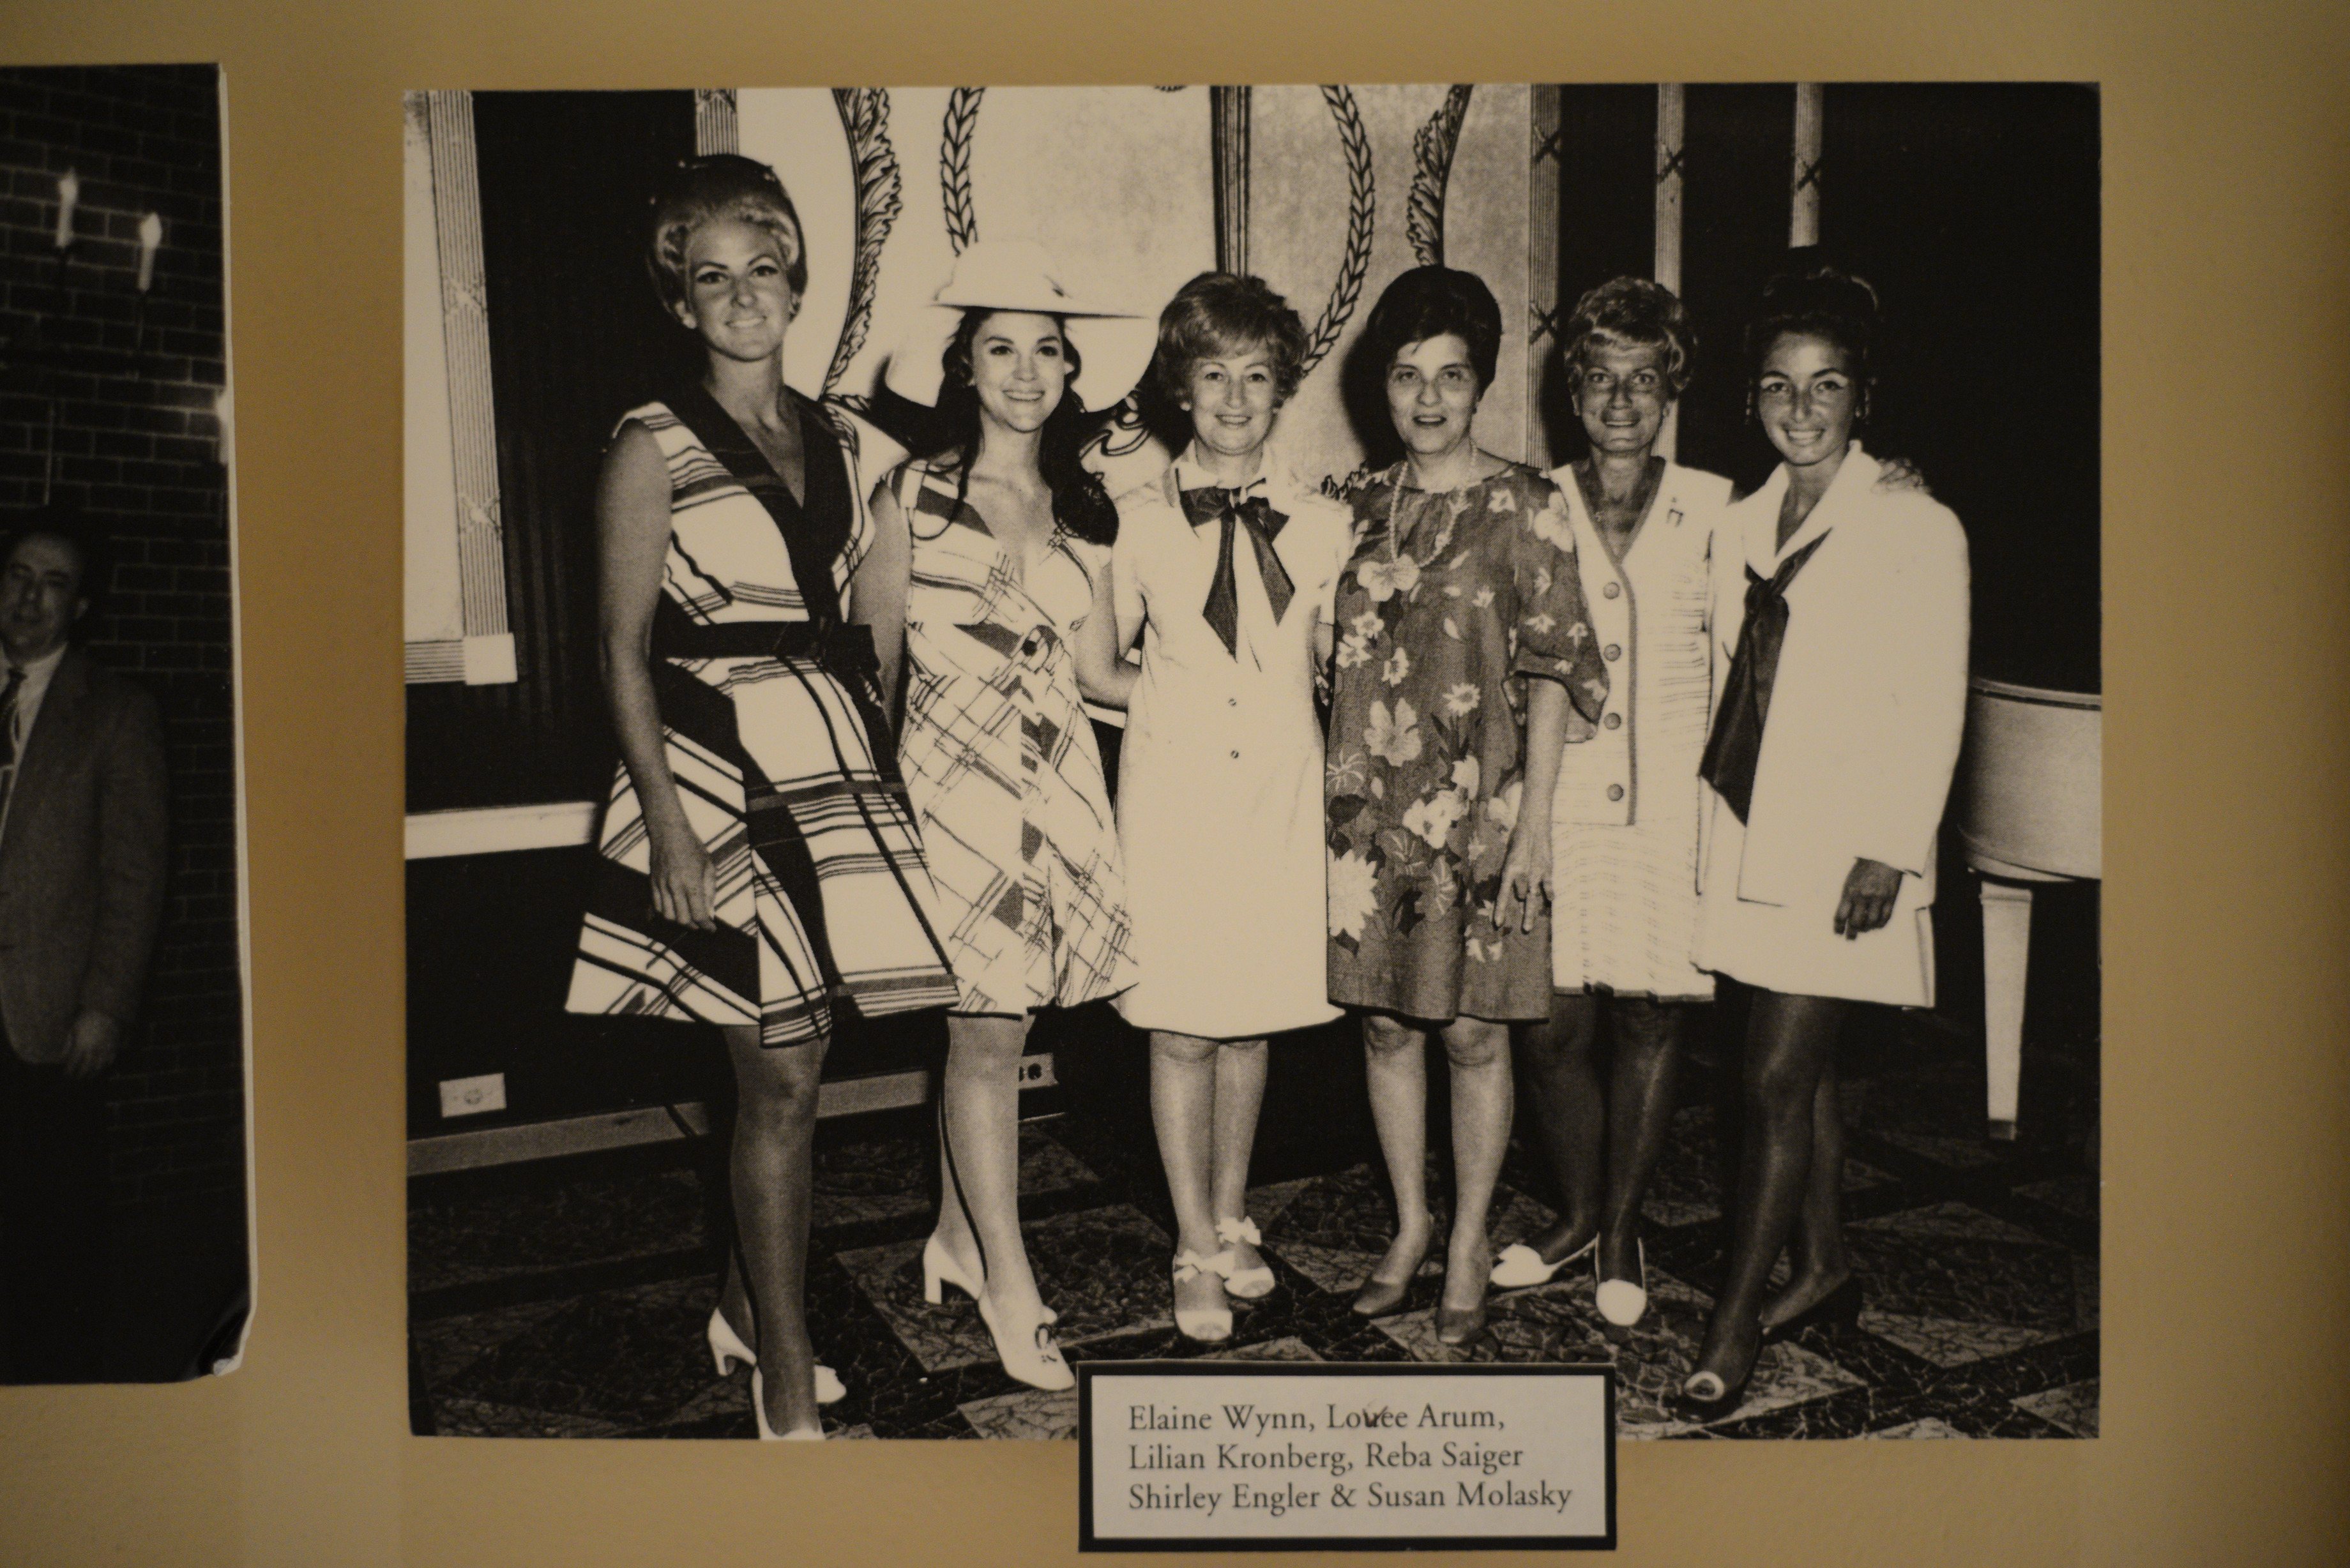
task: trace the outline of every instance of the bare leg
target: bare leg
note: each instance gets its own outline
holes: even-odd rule
[[[938,1233],[950,1253],[977,1277],[1009,1321],[1035,1321],[1043,1309],[1018,1225],[1018,1064],[1031,1021],[1026,1017],[950,1014],[949,1045],[942,1095],[942,1201]]]
[[[1554,992],[1549,1018],[1517,1029],[1517,1044],[1532,1104],[1534,1134],[1561,1199],[1561,1216],[1550,1226],[1527,1241],[1546,1264],[1555,1263],[1586,1244],[1600,1226],[1602,1163],[1605,1116],[1594,1054],[1600,998],[1585,992]]]
[[[1764,1327],[1774,1327],[1822,1301],[1851,1276],[1852,1267],[1842,1228],[1841,1212],[1844,1131],[1833,1054],[1824,1066],[1814,1101],[1812,1170],[1790,1242],[1791,1278],[1785,1287],[1763,1303],[1760,1315]]]
[[[1220,1109],[1217,1097],[1220,1050],[1216,1041],[1155,1030],[1149,1036],[1152,1115],[1178,1229],[1178,1249],[1208,1259],[1222,1250],[1214,1230],[1211,1189],[1211,1141]],[[1182,1313],[1213,1313],[1224,1304],[1221,1277],[1203,1270],[1176,1287],[1176,1307]]]
[[[1473,1307],[1484,1295],[1493,1263],[1488,1229],[1491,1202],[1507,1145],[1513,1106],[1509,1025],[1463,1016],[1448,1024],[1442,1033],[1450,1070],[1452,1149],[1456,1199],[1447,1258],[1444,1303],[1457,1308]]]
[[[1215,1056],[1211,1210],[1217,1220],[1239,1220],[1246,1217],[1245,1200],[1251,1159],[1268,1073],[1269,1053],[1264,1039],[1221,1041]],[[1235,1272],[1263,1267],[1261,1253],[1245,1241],[1232,1244]]]
[[[1740,1187],[1731,1223],[1727,1277],[1698,1358],[1697,1369],[1719,1375],[1726,1385],[1735,1385],[1750,1371],[1761,1347],[1760,1311],[1770,1272],[1793,1228],[1813,1178],[1815,1100],[1847,1004],[1836,999],[1790,995],[1757,990],[1750,1023],[1742,1091],[1743,1112]]]
[[[1610,1012],[1615,1055],[1607,1116],[1607,1179],[1599,1257],[1601,1277],[1639,1282],[1638,1243],[1641,1204],[1647,1185],[1662,1150],[1675,1106],[1675,1087],[1690,1006],[1627,997],[1616,999]]]
[[[1434,1236],[1426,1185],[1426,1114],[1425,1033],[1392,1016],[1374,1013],[1364,1018],[1367,1087],[1375,1128],[1395,1195],[1398,1215],[1398,1233],[1370,1277],[1373,1283],[1405,1284],[1417,1272]]]
[[[731,1320],[755,1337],[767,1424],[778,1433],[820,1428],[814,1378],[815,1359],[806,1317],[806,1269],[811,1202],[813,1139],[818,1083],[826,1041],[769,1050],[761,1046],[754,1025],[723,1030],[738,1084],[739,1109],[732,1155],[732,1189],[743,1284],[748,1288],[751,1320]]]

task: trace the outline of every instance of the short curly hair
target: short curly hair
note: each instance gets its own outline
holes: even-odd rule
[[[1606,346],[1645,347],[1663,349],[1667,385],[1677,399],[1688,387],[1694,369],[1696,338],[1684,304],[1672,291],[1649,279],[1626,275],[1608,280],[1586,292],[1577,302],[1560,337],[1562,358],[1568,370],[1578,373],[1590,368],[1595,352]]]
[[[1481,395],[1494,380],[1503,327],[1500,306],[1489,287],[1475,274],[1439,265],[1423,265],[1401,273],[1388,285],[1370,312],[1364,327],[1363,345],[1381,377],[1399,351],[1410,345],[1449,334],[1460,337],[1467,346]]]
[[[1200,274],[1182,286],[1162,311],[1150,373],[1154,385],[1170,404],[1180,405],[1188,394],[1191,372],[1201,360],[1263,350],[1272,358],[1277,403],[1284,403],[1294,395],[1302,377],[1311,338],[1301,317],[1260,277],[1211,271]]]
[[[767,165],[733,154],[718,154],[681,161],[651,196],[651,229],[646,260],[650,275],[664,306],[673,309],[687,302],[687,249],[693,232],[716,220],[737,220],[765,230],[775,236],[784,257],[786,281],[795,300],[805,294],[807,282],[806,237],[793,202],[777,175]]]

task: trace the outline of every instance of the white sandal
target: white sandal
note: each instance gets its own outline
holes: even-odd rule
[[[1215,1222],[1216,1234],[1225,1245],[1225,1289],[1230,1295],[1245,1300],[1260,1299],[1272,1292],[1275,1282],[1272,1269],[1262,1264],[1246,1270],[1232,1267],[1233,1252],[1230,1250],[1240,1243],[1259,1249],[1263,1239],[1256,1224],[1244,1215],[1238,1218],[1219,1219]]]
[[[1202,1275],[1216,1277],[1219,1282],[1219,1304],[1211,1309],[1185,1309],[1177,1303],[1173,1314],[1177,1328],[1185,1337],[1202,1343],[1218,1343],[1230,1339],[1232,1326],[1230,1306],[1222,1302],[1222,1279],[1232,1262],[1229,1251],[1204,1257],[1187,1248],[1174,1256],[1171,1282],[1178,1288]]]

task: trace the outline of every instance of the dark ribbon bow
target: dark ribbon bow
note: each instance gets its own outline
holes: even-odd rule
[[[1222,524],[1217,566],[1202,614],[1232,655],[1237,659],[1238,600],[1234,562],[1236,532],[1245,532],[1251,543],[1274,619],[1278,624],[1294,597],[1294,585],[1272,544],[1288,519],[1285,514],[1272,508],[1266,496],[1218,486],[1180,492],[1183,513],[1194,529],[1217,521]]]
[[[1785,560],[1767,581],[1748,566],[1744,618],[1699,771],[1730,806],[1742,823],[1747,822],[1764,728],[1790,615],[1784,591],[1827,536],[1824,534]]]

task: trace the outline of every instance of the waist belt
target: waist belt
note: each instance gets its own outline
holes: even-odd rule
[[[652,654],[667,659],[768,658],[810,658],[836,674],[878,675],[879,664],[869,628],[837,620],[699,623],[657,617],[652,636]]]

